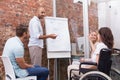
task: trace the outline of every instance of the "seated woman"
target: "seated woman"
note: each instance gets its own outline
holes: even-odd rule
[[[91,54],[89,55],[92,55],[92,53],[95,49],[95,45],[96,46],[98,42],[97,41],[97,32],[93,31],[89,34],[88,38],[89,37],[90,46],[91,50]],[[83,58],[81,58],[79,62],[76,62],[79,64],[74,64],[74,62],[72,62],[72,64],[68,66],[67,73],[68,71],[68,78],[71,78],[70,77],[70,70],[73,69],[77,69],[78,70],[79,68],[80,61],[90,61],[91,59],[92,58],[87,59]],[[74,73],[78,74],[79,72],[79,71],[74,71]],[[70,79],[68,79],[68,80],[69,80]]]
[[[100,51],[102,48],[111,48],[109,49],[113,48],[113,42],[114,44],[113,40],[114,41],[113,35],[111,31],[108,27],[104,27],[100,28],[98,32],[98,36],[96,37],[98,37],[98,41],[97,45],[92,47],[92,45],[91,45],[92,49],[91,58],[86,60],[87,59],[83,59],[85,58],[80,59],[80,62],[89,61],[87,60],[91,61],[96,62],[98,63]],[[68,78],[70,78],[69,74],[70,76],[70,70],[73,69],[79,69],[79,65],[71,65],[69,66],[68,67]],[[88,65],[90,66],[86,65],[82,67],[87,68],[94,68],[96,67],[92,66]],[[77,72],[72,72],[75,74],[79,74],[79,71],[75,71]],[[91,44],[91,42],[89,43]]]

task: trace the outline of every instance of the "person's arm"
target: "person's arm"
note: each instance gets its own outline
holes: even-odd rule
[[[91,48],[91,52],[92,50],[91,54],[93,52],[95,51],[95,43],[94,43],[90,40],[89,40]]]
[[[80,62],[92,62],[91,58],[82,58],[81,57]]]
[[[30,29],[29,27],[29,32],[33,38],[34,37],[40,39],[45,39],[50,38],[54,39],[58,36],[55,34],[51,34],[45,35],[41,34],[42,30],[39,29],[37,22],[33,22],[31,25]]]
[[[99,58],[99,54],[97,54],[96,59],[97,64],[98,64]]]
[[[50,38],[54,39],[58,36],[55,34],[50,34],[48,35],[41,35],[40,34],[39,39],[43,39]]]
[[[13,51],[16,62],[19,66],[19,67],[23,69],[33,67],[33,65],[30,65],[25,62],[24,57],[24,47],[18,46],[16,46]]]
[[[16,58],[16,61],[20,68],[24,69],[29,68],[34,66],[32,65],[30,65],[25,62],[24,58]]]

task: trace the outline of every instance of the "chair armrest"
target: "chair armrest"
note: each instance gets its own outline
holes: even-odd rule
[[[92,65],[97,66],[97,63],[96,62],[92,62],[88,61],[90,62],[81,62],[79,67],[81,67],[81,65]]]
[[[12,77],[10,75],[6,74],[6,77],[10,79],[11,80],[12,80]]]
[[[83,68],[80,66],[85,65],[90,65],[97,66],[97,63],[96,62],[92,62],[88,61],[89,62],[81,62],[79,66],[79,75],[80,73],[80,72],[85,73],[90,71],[94,71],[98,69],[94,69],[90,68],[92,69],[87,68]]]
[[[70,80],[72,80],[72,71],[79,71],[79,69],[71,69],[70,72]]]

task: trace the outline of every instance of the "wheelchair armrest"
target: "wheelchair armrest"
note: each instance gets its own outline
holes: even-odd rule
[[[90,68],[91,69],[87,68],[83,68],[80,66],[85,65],[90,65],[97,66],[97,63],[96,62],[92,62],[88,61],[90,62],[81,62],[79,66],[79,75],[80,73],[80,72],[85,73],[90,71],[94,71],[98,69],[94,69]]]
[[[79,69],[71,69],[70,72],[70,80],[72,80],[71,77],[72,79],[72,74],[71,76],[73,70],[74,71],[79,71]]]
[[[96,62],[92,62],[88,61],[90,62],[81,62],[80,65],[81,68],[81,65],[92,65],[97,66],[97,63]]]

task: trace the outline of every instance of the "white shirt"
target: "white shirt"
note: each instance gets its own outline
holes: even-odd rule
[[[30,47],[31,46],[37,46],[43,48],[43,39],[39,39],[39,36],[42,35],[43,35],[43,31],[42,26],[40,20],[37,16],[35,16],[30,20],[29,25],[29,29],[28,27],[30,35],[28,46]]]
[[[102,42],[98,43],[97,44],[95,50],[92,54],[91,56],[91,60],[94,62],[96,62],[96,58],[97,54],[100,54],[101,49],[105,48],[109,48]]]
[[[8,56],[9,57],[14,69],[15,73],[17,77],[24,77],[29,75],[26,69],[24,69],[20,68],[17,62],[16,63],[16,58],[23,58],[24,56],[24,46],[20,39],[16,36],[17,37],[13,37],[9,39],[8,39],[5,45],[2,56]]]

